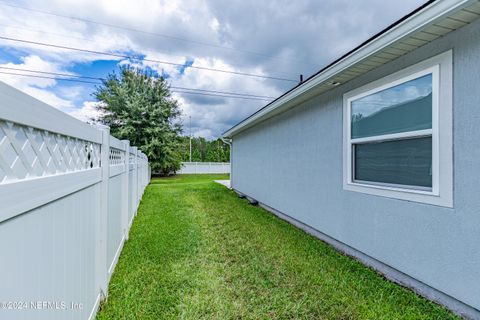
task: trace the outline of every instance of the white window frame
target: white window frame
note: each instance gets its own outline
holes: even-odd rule
[[[343,186],[345,190],[404,200],[424,203],[448,207],[453,207],[453,151],[452,138],[453,134],[452,111],[452,51],[450,50],[416,64],[390,75],[344,94],[343,99]],[[351,105],[353,101],[423,76],[432,73],[432,129],[381,135],[377,136],[351,139]],[[432,136],[432,188],[401,186],[389,184],[353,180],[353,154],[352,150],[354,144],[376,141],[387,141],[406,138],[421,137]]]

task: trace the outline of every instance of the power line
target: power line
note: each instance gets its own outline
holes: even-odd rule
[[[68,39],[74,39],[84,41],[88,41],[94,43],[98,42],[97,41],[90,38],[78,37],[73,37],[75,36],[60,33],[56,33],[43,30],[36,28],[29,28],[12,25],[0,24],[2,27],[14,29],[21,30],[38,33],[41,34],[52,35],[56,37],[60,37]],[[291,73],[284,72],[276,70],[275,69],[274,73],[278,74],[282,74],[286,76],[296,76]],[[160,52],[167,53],[164,51],[158,51]],[[264,70],[267,71],[267,72],[272,70]]]
[[[254,97],[235,95],[208,93],[191,91],[181,90],[177,90],[173,89],[175,90],[170,90],[171,92],[188,94],[192,94],[204,96],[218,97],[227,98],[232,98],[249,100],[264,101],[270,101],[274,99]],[[97,82],[80,80],[76,79],[60,78],[44,76],[28,74],[25,74],[9,72],[0,71],[0,74],[29,77],[35,78],[48,79],[63,81],[77,82],[81,83],[94,84],[102,84],[101,82]],[[191,90],[196,90],[194,89],[188,89]]]
[[[104,81],[108,80],[106,78],[85,76],[65,73],[50,72],[37,70],[18,68],[0,66],[0,70],[1,69],[26,72],[43,74],[59,76],[64,77],[70,77],[82,79],[97,80]],[[259,98],[263,98],[271,100],[276,99],[274,97],[244,93],[240,93],[224,91],[211,90],[195,88],[191,88],[176,86],[170,86],[171,89],[187,90],[192,91],[198,91],[202,92],[224,94],[251,97]],[[90,82],[96,84],[102,84],[99,82]]]
[[[103,22],[96,21],[88,19],[72,16],[68,16],[48,11],[21,6],[7,2],[7,1],[0,0],[0,4],[6,6],[12,7],[24,10],[38,13],[62,18],[67,19],[81,21],[87,23],[105,26],[112,28],[121,29],[139,33],[147,34],[153,36],[165,38],[184,42],[188,42],[196,44],[220,49],[236,51],[241,52],[245,54],[250,54],[260,56],[271,59],[286,60],[281,58],[276,57],[262,53],[230,47],[213,44],[195,40],[178,37],[154,32],[147,31],[131,27],[127,27]],[[297,62],[301,62],[305,64],[303,61],[295,59],[287,59],[289,60],[293,60]]]
[[[271,101],[274,99],[259,98],[247,97],[243,96],[225,95],[215,94],[211,94],[199,92],[184,91],[174,90],[170,90],[173,92],[177,93],[192,94],[204,96],[218,97],[231,98],[235,98],[248,100],[265,101]]]
[[[28,40],[8,37],[0,36],[0,39],[17,42],[36,45],[56,48],[61,49],[100,55],[104,55],[134,60],[140,60],[162,64],[170,65],[180,67],[190,68],[202,70],[245,76],[268,79],[282,81],[294,82],[298,82],[297,80],[268,76],[261,75],[227,70],[205,67],[195,66],[186,66],[183,64],[164,61],[154,59],[140,58],[132,56],[121,54],[105,52],[83,49],[72,47],[47,43]]]
[[[22,76],[36,78],[48,79],[65,81],[76,82],[91,84],[101,84],[101,82],[86,81],[74,79],[62,78],[58,78],[45,76],[26,74],[24,74],[9,72],[0,71],[0,74],[13,75],[18,76]]]
[[[83,76],[79,75],[63,73],[51,72],[36,70],[17,68],[1,66],[0,65],[0,69],[12,70],[17,71],[22,71],[27,72],[44,74],[62,76],[67,77],[71,77],[84,79],[97,80],[105,80],[104,78],[98,77]]]
[[[0,26],[7,28],[10,28],[20,30],[28,31],[38,33],[46,34],[64,38],[73,39],[84,41],[87,41],[95,43],[95,40],[82,37],[74,37],[70,35],[59,33],[52,32],[38,29],[39,28],[31,28],[23,26],[0,24]]]
[[[59,33],[47,31],[37,28],[28,28],[24,26],[20,27],[21,26],[11,25],[0,23],[0,26],[6,28],[26,31],[33,32],[40,34],[45,34],[63,38],[71,40],[73,39],[83,41],[87,41],[97,45],[97,40],[90,39],[83,37],[75,37],[70,34],[70,35],[63,33]],[[173,54],[167,51],[161,51],[163,50],[154,49],[156,50],[163,53],[180,58],[185,58],[185,55],[183,55]],[[288,74],[284,72],[278,72],[276,73],[288,75],[289,76],[293,76],[292,73]]]
[[[269,100],[273,100],[276,98],[274,97],[260,95],[256,95],[243,93],[238,93],[225,91],[209,90],[205,89],[189,88],[174,86],[170,86],[170,88],[174,89],[187,90],[191,90],[203,92],[214,93],[224,94],[235,95],[243,96],[247,97],[262,98]]]

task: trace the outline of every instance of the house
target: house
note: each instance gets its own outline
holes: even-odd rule
[[[222,138],[232,140],[232,164],[231,183],[234,190],[267,209],[402,284],[468,318],[480,318],[480,99],[480,1],[476,0],[440,0],[427,3],[340,58],[224,133]]]

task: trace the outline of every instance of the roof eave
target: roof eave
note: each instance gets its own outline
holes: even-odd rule
[[[337,61],[323,69],[300,85],[289,91],[239,123],[222,134],[223,138],[230,138],[239,133],[272,116],[297,105],[300,96],[312,91],[318,86],[327,82],[333,77],[343,71],[344,71],[372,55],[382,50],[387,48],[392,44],[409,35],[429,26],[438,20],[473,3],[477,3],[480,0],[443,0],[433,2],[419,10],[407,18],[398,23],[393,25]],[[336,84],[330,84],[333,90]],[[276,114],[271,114],[277,110]]]

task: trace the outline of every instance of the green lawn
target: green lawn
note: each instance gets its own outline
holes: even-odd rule
[[[356,261],[337,252],[329,246],[258,207],[252,206],[224,187],[211,181],[215,179],[227,179],[225,175],[186,175],[163,179],[154,179],[146,190],[128,240],[125,245],[109,287],[109,296],[98,315],[98,319],[324,319],[456,319],[452,313],[385,279],[380,275]]]

